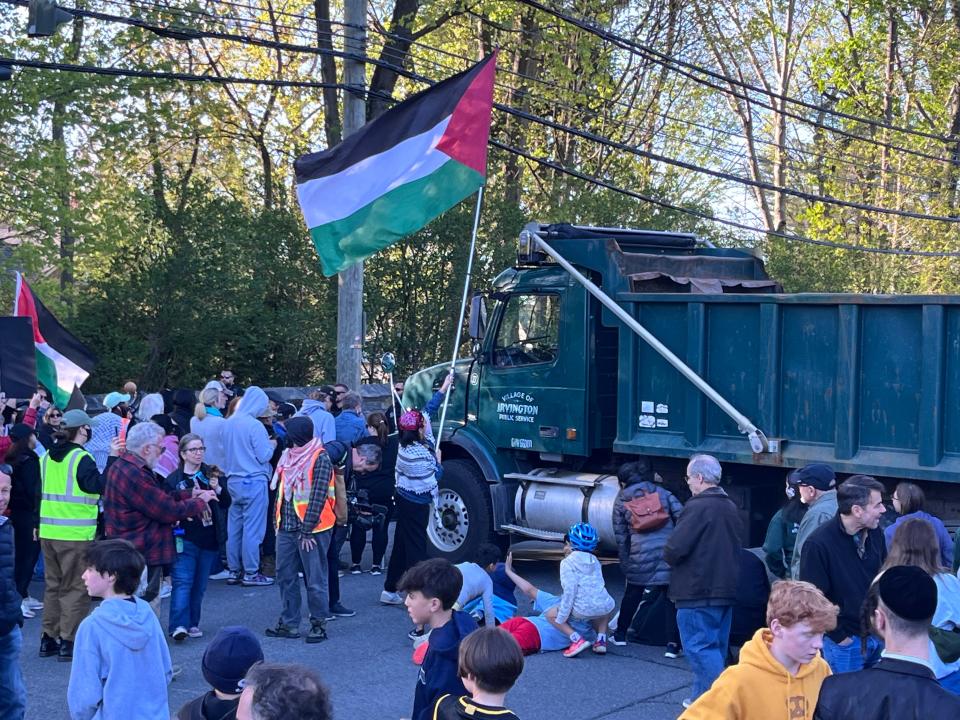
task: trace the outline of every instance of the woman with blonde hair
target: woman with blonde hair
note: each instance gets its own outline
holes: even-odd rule
[[[894,566],[918,566],[934,579],[937,587],[937,604],[931,627],[953,634],[960,626],[960,579],[941,564],[941,549],[934,526],[925,519],[915,518],[904,521],[895,531],[888,555],[880,574]],[[939,652],[935,639],[938,633],[932,632],[929,650],[930,664],[941,686],[955,694],[960,694],[960,659],[955,659],[951,662],[944,661]]]
[[[208,383],[200,393],[200,401],[196,404],[193,416],[190,421],[190,432],[201,436],[206,447],[205,458],[209,464],[223,467],[224,458],[221,439],[222,425],[225,420],[222,411],[226,403],[227,398],[223,385],[215,380]]]

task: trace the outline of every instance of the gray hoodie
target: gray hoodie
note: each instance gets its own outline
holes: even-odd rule
[[[791,575],[794,580],[798,580],[800,572],[800,559],[803,545],[812,533],[821,525],[835,516],[838,511],[837,493],[836,489],[831,489],[816,499],[814,503],[809,506],[800,523],[798,530],[791,562]]]
[[[149,604],[140,599],[111,598],[102,602],[80,625],[77,631],[67,697],[71,720],[168,720],[170,716],[167,700],[167,687],[172,678],[172,666],[165,637],[158,620]]]
[[[304,416],[310,418],[314,426],[314,437],[320,439],[323,444],[336,439],[335,424],[335,420],[332,414],[326,410],[322,401],[307,398],[303,401],[301,409],[295,416]]]
[[[223,423],[221,437],[223,453],[224,469],[229,479],[261,479],[268,483],[272,473],[270,462],[275,446],[271,441],[263,424],[258,418],[264,413],[268,405],[268,398],[262,389],[257,386],[250,386],[241,399],[233,415]]]

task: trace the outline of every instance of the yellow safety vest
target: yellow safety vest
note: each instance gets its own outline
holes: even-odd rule
[[[41,497],[39,537],[43,539],[73,541],[90,541],[94,539],[97,525],[99,495],[89,494],[80,489],[75,475],[82,457],[93,457],[82,448],[73,449],[60,461],[54,461],[47,452],[41,459],[42,493]]]
[[[326,451],[321,447],[314,453],[309,462],[307,472],[307,481],[299,491],[294,491],[291,498],[295,512],[300,521],[304,520],[309,502],[313,482],[322,482],[323,478],[314,478],[314,473],[318,458]],[[310,532],[314,533],[328,530],[333,527],[336,521],[335,506],[335,474],[332,469],[328,481],[328,492],[317,524]],[[275,527],[279,529],[281,518],[281,506],[284,501],[285,474],[282,468],[278,470],[279,482],[277,493]]]

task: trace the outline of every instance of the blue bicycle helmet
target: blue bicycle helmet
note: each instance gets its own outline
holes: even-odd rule
[[[568,541],[573,549],[586,552],[593,552],[599,544],[599,536],[595,528],[588,523],[581,522],[571,526],[567,535]]]

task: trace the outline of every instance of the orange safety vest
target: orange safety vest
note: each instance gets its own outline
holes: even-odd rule
[[[307,480],[299,491],[293,490],[292,501],[296,515],[302,522],[305,517],[314,481],[314,474],[318,459],[326,451],[321,447],[314,453],[309,462],[306,476]],[[336,524],[335,503],[335,473],[331,467],[326,499],[317,524],[310,532],[314,533],[328,530]],[[279,530],[281,519],[281,506],[284,501],[285,473],[281,467],[278,471],[279,481],[278,485],[276,507],[276,526]]]

